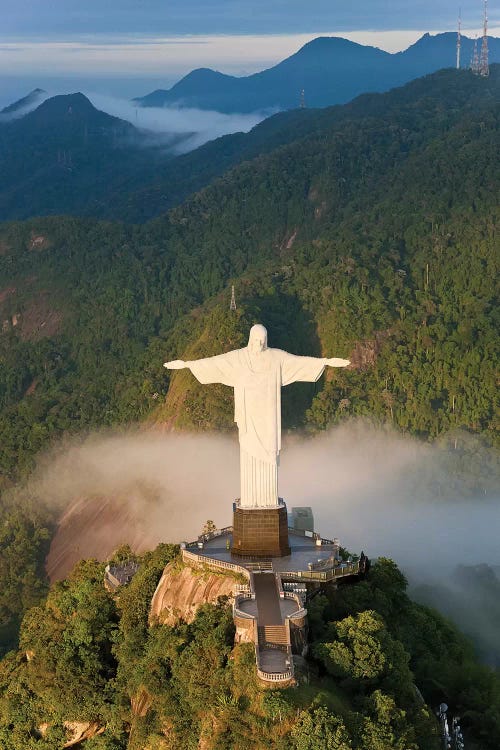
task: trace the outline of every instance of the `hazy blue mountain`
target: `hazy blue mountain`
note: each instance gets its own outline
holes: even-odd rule
[[[0,220],[20,219],[32,216],[67,213],[136,222],[144,222],[179,204],[191,194],[205,187],[232,167],[300,139],[329,133],[343,127],[347,120],[354,126],[367,117],[381,117],[398,110],[403,100],[409,108],[429,90],[440,97],[443,107],[459,106],[480,107],[486,89],[494,88],[500,71],[499,65],[492,65],[490,80],[474,76],[468,71],[448,71],[421,78],[385,93],[366,93],[346,104],[320,109],[296,109],[278,113],[268,118],[247,133],[236,133],[219,138],[177,158],[166,146],[166,137],[140,131],[129,123],[99,111],[81,94],[56,97],[46,100],[40,107],[12,123],[0,124]]]
[[[40,88],[35,88],[25,96],[9,105],[5,107],[0,111],[0,115],[22,115],[24,110],[32,108],[40,103],[41,99],[46,96],[47,92]]]
[[[101,127],[106,129],[119,128],[121,132],[127,132],[131,133],[134,129],[132,125],[95,108],[86,96],[81,93],[54,96],[46,100],[38,107],[23,117],[20,123],[16,123],[16,128],[22,130],[25,136],[34,129],[46,127],[52,127],[56,124],[65,134],[80,130],[82,125]]]
[[[249,76],[238,78],[204,68],[194,70],[168,90],[157,90],[133,101],[146,107],[171,105],[215,110],[228,113],[291,109],[300,106],[301,91],[304,90],[306,106],[323,107],[339,103],[344,103],[365,92],[381,92],[442,68],[454,67],[456,58],[456,33],[449,32],[433,36],[426,34],[404,52],[391,54],[374,47],[360,45],[339,37],[319,37],[304,45],[298,52],[271,68]],[[462,67],[469,67],[474,42],[463,36],[462,43]],[[489,38],[490,62],[500,62],[500,38]]]
[[[132,124],[96,109],[82,93],[76,93],[46,99],[39,107],[20,118],[0,123],[0,220],[61,213],[80,213],[86,210],[99,212],[99,206],[103,205],[109,191],[120,189],[129,191],[154,178],[157,169],[170,158],[165,148],[165,139],[158,143],[152,135],[137,130]]]

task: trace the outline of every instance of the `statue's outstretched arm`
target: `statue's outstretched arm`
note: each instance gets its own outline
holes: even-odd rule
[[[350,360],[346,359],[338,358],[326,358],[325,360],[325,364],[326,366],[342,368],[350,365]]]
[[[189,369],[199,382],[203,384],[218,383],[234,387],[236,383],[237,375],[232,364],[232,353],[230,353],[189,361],[179,360],[175,360],[164,363],[164,367],[171,370]]]
[[[179,369],[183,369],[189,367],[189,363],[186,362],[182,360],[172,360],[174,361],[165,362],[163,366],[168,369],[175,370]]]

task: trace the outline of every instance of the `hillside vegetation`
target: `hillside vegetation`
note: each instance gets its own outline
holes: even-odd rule
[[[270,750],[439,750],[439,729],[432,709],[444,699],[460,716],[470,750],[496,750],[500,739],[500,681],[488,668],[477,665],[467,641],[435,612],[410,601],[405,593],[406,581],[392,561],[380,558],[365,581],[323,593],[310,601],[311,655],[297,666],[298,689],[265,690],[257,683],[253,647],[249,644],[233,647],[234,631],[231,612],[225,601],[201,606],[193,622],[147,627],[150,600],[165,564],[176,556],[177,547],[162,545],[141,558],[139,570],[130,585],[116,599],[103,588],[103,566],[89,560],[79,564],[68,579],[52,587],[45,603],[30,610],[23,620],[19,649],[0,661],[0,740],[3,750],[59,749],[80,730],[89,733],[84,747],[105,750],[168,750],[172,749],[245,750],[249,747]]]
[[[463,441],[457,431],[467,432],[489,447],[498,442],[495,378],[498,322],[497,290],[500,175],[500,77],[498,68],[487,81],[456,71],[442,72],[387,95],[373,96],[342,109],[306,115],[311,127],[296,114],[297,137],[231,169],[211,185],[156,220],[141,226],[61,216],[0,225],[0,486],[3,490],[28,475],[39,452],[64,435],[143,420],[192,429],[225,429],[232,426],[231,392],[222,386],[200,388],[187,371],[170,377],[161,365],[166,359],[202,357],[244,345],[250,325],[258,320],[268,326],[270,345],[305,354],[351,357],[352,369],[334,372],[313,386],[302,383],[284,390],[283,425],[317,431],[347,419],[366,417],[431,441],[453,439],[456,478],[465,475],[469,492],[485,494],[498,487],[498,471],[493,458],[488,471],[478,469],[474,443]],[[0,559],[5,582],[0,597],[0,635],[3,646],[14,643],[22,612],[46,594],[43,564],[55,519],[52,512],[40,507],[36,497],[20,500],[5,490],[0,501],[3,532]],[[238,311],[229,311],[230,284],[235,283]],[[282,137],[276,121],[270,125],[270,139]]]
[[[33,456],[49,441],[65,432],[141,419],[151,414],[167,393],[168,379],[161,362],[190,350],[207,326],[195,356],[243,344],[250,323],[258,319],[269,325],[270,344],[298,351],[352,356],[355,369],[326,382],[315,397],[306,418],[298,407],[288,422],[322,428],[350,416],[369,415],[429,439],[459,427],[495,440],[496,278],[497,274],[500,165],[492,155],[499,153],[499,75],[487,83],[451,72],[441,73],[400,92],[400,105],[393,108],[289,144],[245,163],[158,220],[141,227],[60,217],[2,226],[0,240],[0,311],[4,329],[0,337],[1,473],[14,478],[31,465]],[[233,317],[228,309],[228,283],[235,281],[240,311]],[[461,107],[457,93],[474,85],[484,94],[471,105],[464,93]],[[218,426],[215,414],[206,410],[192,424]]]
[[[173,156],[169,149],[180,136],[157,135],[139,130],[129,123],[98,110],[80,93],[52,97],[24,116],[14,119],[8,119],[0,113],[0,220],[21,219],[39,215],[59,215],[64,213],[89,214],[97,217],[104,213],[109,196],[115,192],[130,192],[157,178],[163,167]],[[18,104],[21,110],[25,100],[21,100]]]

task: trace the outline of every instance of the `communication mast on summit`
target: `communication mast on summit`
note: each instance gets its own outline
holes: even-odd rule
[[[479,66],[479,74],[484,77],[489,77],[489,65],[488,42],[488,23],[487,4],[487,0],[484,0],[484,10],[483,33],[481,52],[481,56]]]
[[[459,10],[458,27],[457,43],[456,58],[456,66],[457,70],[460,69],[461,46],[461,9]]]
[[[476,35],[474,42],[474,44],[470,69],[475,75],[479,75],[480,71],[480,67],[478,49],[478,40]]]

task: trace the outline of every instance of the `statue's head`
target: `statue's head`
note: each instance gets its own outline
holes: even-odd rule
[[[248,345],[248,347],[252,353],[259,353],[267,349],[267,331],[265,327],[260,324],[255,324],[250,330]]]

